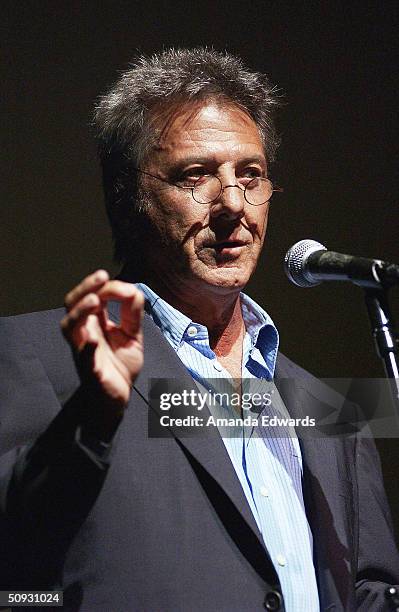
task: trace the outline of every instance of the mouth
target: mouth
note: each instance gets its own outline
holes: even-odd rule
[[[206,245],[212,255],[212,258],[220,265],[225,265],[229,262],[234,262],[240,259],[248,247],[250,243],[246,241],[238,240],[225,240],[223,241],[213,242]]]
[[[213,249],[218,253],[222,253],[235,252],[240,250],[247,246],[248,246],[248,242],[243,241],[239,240],[227,240],[223,241],[210,243],[205,244],[205,247]]]

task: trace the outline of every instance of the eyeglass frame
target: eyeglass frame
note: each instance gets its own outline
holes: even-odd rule
[[[267,177],[253,177],[243,189],[240,185],[227,185],[223,186],[222,182],[218,176],[210,173],[203,176],[214,176],[220,183],[220,192],[214,199],[209,202],[199,202],[194,196],[194,191],[197,182],[202,176],[197,178],[195,183],[192,187],[188,186],[183,186],[147,172],[139,168],[133,167],[131,169],[142,174],[146,175],[161,181],[169,185],[185,190],[190,190],[194,201],[201,205],[213,204],[222,194],[226,188],[232,187],[236,187],[243,191],[245,201],[252,206],[261,206],[270,201],[270,199],[258,204],[254,204],[249,201],[246,196],[246,191],[249,184],[253,181],[259,178],[270,182],[272,188],[271,197],[274,192],[282,192],[285,190],[281,187],[274,187],[273,182]]]

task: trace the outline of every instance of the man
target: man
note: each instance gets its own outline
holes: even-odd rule
[[[116,256],[124,265],[118,281],[100,270],[88,276],[65,297],[66,309],[11,318],[3,323],[2,363],[3,367],[2,411],[4,456],[1,467],[4,536],[8,542],[8,568],[1,588],[46,589],[62,587],[66,610],[254,611],[263,609],[311,612],[317,610],[387,610],[385,587],[398,581],[399,566],[375,448],[369,438],[297,439],[275,436],[264,428],[241,429],[238,437],[222,437],[213,429],[190,437],[171,424],[163,438],[150,437],[146,427],[160,406],[150,405],[150,378],[174,379],[181,390],[196,390],[211,378],[230,380],[240,396],[245,380],[276,380],[277,408],[298,417],[322,403],[338,410],[340,398],[281,355],[277,362],[278,334],[268,314],[241,292],[254,271],[264,241],[273,186],[268,172],[277,144],[271,113],[276,101],[267,77],[247,71],[237,58],[204,49],[168,51],[151,58],[141,58],[98,103],[95,120],[100,140],[107,208],[114,234]],[[286,376],[300,380],[294,395],[278,382]],[[72,349],[74,361],[59,333],[58,322]]]

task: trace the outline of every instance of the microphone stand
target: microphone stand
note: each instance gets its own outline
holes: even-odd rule
[[[399,418],[399,377],[398,354],[398,348],[392,315],[390,311],[386,289],[382,287],[377,289],[373,288],[365,288],[365,300],[368,312],[376,348],[378,356],[383,360],[384,367],[386,375],[389,380],[393,402]]]

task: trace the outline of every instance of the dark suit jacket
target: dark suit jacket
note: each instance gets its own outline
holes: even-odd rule
[[[116,436],[110,461],[101,461],[76,438],[80,415],[72,396],[79,384],[71,354],[58,329],[62,309],[7,318],[1,321],[1,345],[0,418],[1,426],[0,499],[3,517],[1,524],[3,541],[7,542],[7,554],[2,553],[0,589],[40,589],[60,585],[64,590],[64,610],[139,612],[256,611],[277,609],[281,591],[278,578],[221,438],[212,429],[207,436],[181,437],[175,430],[162,440],[147,437],[149,377],[177,378],[188,389],[194,382],[149,316],[144,319],[145,366],[135,385],[128,408]],[[310,438],[301,440],[304,468],[303,486],[307,513],[313,535],[316,573],[322,610],[383,610],[385,585],[399,582],[399,564],[375,446],[369,438],[358,436],[349,438]],[[340,408],[341,398],[280,354],[275,378],[291,415],[299,416],[312,407]],[[287,377],[296,379],[295,392],[280,382]]]

